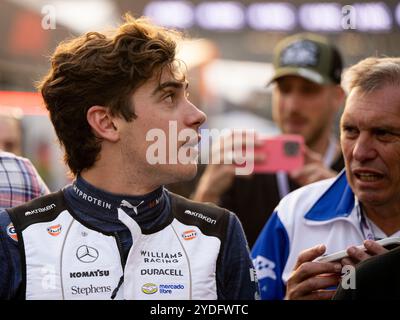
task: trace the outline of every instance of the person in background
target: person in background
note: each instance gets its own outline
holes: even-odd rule
[[[48,194],[49,191],[46,185],[38,174],[35,168],[29,160],[4,151],[0,151],[0,208],[3,209],[17,206],[41,196]]]
[[[307,147],[305,154],[305,164],[303,168],[289,174],[282,172],[274,174],[255,174],[245,177],[235,177],[235,166],[226,164],[209,164],[200,180],[193,197],[195,201],[212,202],[235,212],[241,221],[250,246],[253,245],[263,226],[278,203],[280,199],[290,192],[300,187],[319,180],[335,176],[344,166],[343,160],[337,140],[333,133],[335,118],[343,103],[345,95],[340,83],[343,63],[340,54],[333,44],[323,37],[318,35],[305,33],[284,38],[276,47],[274,62],[275,73],[270,82],[273,86],[272,106],[273,110],[273,119],[284,134],[298,134],[303,136]]]
[[[345,75],[344,83],[348,84],[348,96],[340,124],[341,138],[341,146],[345,161],[345,170],[335,178],[320,181],[301,188],[287,195],[280,203],[261,233],[252,251],[252,255],[260,283],[262,299],[331,299],[335,292],[333,287],[338,285],[343,265],[352,265],[388,251],[375,241],[385,238],[400,236],[400,58],[382,58],[372,57],[363,60],[350,68]],[[313,260],[325,254],[330,254],[347,249],[348,257],[336,262],[316,262]],[[366,250],[355,247],[363,244]]]
[[[0,150],[13,153],[16,155],[21,156],[22,154],[22,136],[21,119],[21,115],[20,110],[15,108],[1,107],[0,110]]]

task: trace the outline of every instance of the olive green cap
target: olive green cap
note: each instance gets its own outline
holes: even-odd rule
[[[330,84],[340,84],[343,65],[341,56],[337,49],[324,37],[319,35],[308,33],[303,33],[287,37],[280,41],[275,48],[274,61],[274,68],[275,72],[273,77],[269,82],[269,84],[284,76],[296,75],[321,85]]]

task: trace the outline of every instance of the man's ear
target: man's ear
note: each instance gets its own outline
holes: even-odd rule
[[[338,111],[343,108],[345,102],[346,96],[346,94],[343,88],[339,85],[335,85],[333,88],[334,92],[335,106],[336,111]]]
[[[91,106],[87,112],[87,120],[93,131],[96,136],[103,139],[113,142],[118,141],[120,137],[119,132],[114,124],[114,118],[109,112],[108,108],[101,106]]]

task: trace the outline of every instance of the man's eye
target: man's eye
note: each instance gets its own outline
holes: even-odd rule
[[[291,92],[292,88],[290,86],[282,84],[279,84],[278,87],[279,92],[282,94],[287,94]]]
[[[169,103],[172,103],[174,99],[174,94],[172,93],[167,95],[164,97],[164,100]]]
[[[302,87],[301,92],[305,95],[313,95],[319,93],[321,91],[320,87],[316,86],[309,85],[307,86]]]
[[[379,129],[375,131],[375,133],[377,136],[381,136],[390,135],[390,132],[389,132],[385,130]]]
[[[377,138],[383,141],[388,141],[392,140],[395,136],[392,132],[382,129],[378,129],[374,131]]]
[[[352,137],[357,135],[358,134],[358,130],[354,127],[346,126],[344,126],[342,130],[343,130],[343,132],[347,135],[345,136],[349,136]]]

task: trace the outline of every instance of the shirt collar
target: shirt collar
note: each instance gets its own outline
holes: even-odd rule
[[[354,194],[349,185],[347,181],[345,170],[342,170],[339,174],[336,179],[328,189],[317,201],[313,206],[305,215],[305,219],[315,221],[326,221],[341,217],[348,217],[351,213],[355,205],[355,198]]]

